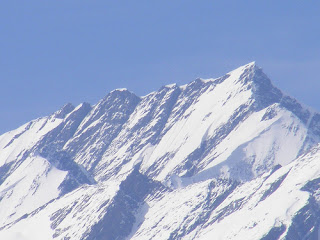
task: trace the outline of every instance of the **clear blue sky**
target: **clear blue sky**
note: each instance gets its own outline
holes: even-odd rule
[[[125,87],[139,95],[144,95],[169,83],[185,84],[197,78],[217,77],[239,66],[255,60],[271,78],[274,84],[284,91],[313,108],[320,110],[320,76],[320,1],[283,0],[253,1],[246,0],[196,1],[184,0],[166,1],[144,1],[74,0],[56,1],[31,0],[25,1],[5,0],[0,2],[0,70],[1,96],[0,133],[13,129],[32,119],[50,114],[69,101],[75,105],[85,101],[93,104],[113,89]]]

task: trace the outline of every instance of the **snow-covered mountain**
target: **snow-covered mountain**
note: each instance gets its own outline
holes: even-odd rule
[[[0,136],[0,239],[38,240],[55,239],[111,239],[247,239],[318,239],[320,226],[320,114],[304,106],[275,87],[261,69],[252,62],[216,79],[198,79],[186,85],[168,85],[143,97],[139,97],[125,89],[114,90],[92,107],[86,102],[74,108],[70,103],[50,116],[34,120],[16,129]]]

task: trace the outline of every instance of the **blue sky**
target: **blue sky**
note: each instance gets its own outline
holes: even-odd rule
[[[320,1],[300,1],[293,0],[273,1],[230,0],[218,1],[194,1],[187,0],[165,1],[89,1],[77,0],[55,1],[32,0],[24,1],[6,0],[0,2],[0,64],[1,102],[0,133],[13,129],[32,119],[50,114],[69,101],[75,105],[85,101],[93,104],[113,89],[125,87],[139,95],[144,95],[169,83],[185,84],[197,78],[217,77],[239,66],[255,60],[261,66],[277,87],[313,108],[320,110],[319,92],[320,88],[319,70],[320,66]]]

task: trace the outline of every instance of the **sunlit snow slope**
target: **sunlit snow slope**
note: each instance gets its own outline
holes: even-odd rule
[[[125,89],[118,89],[109,93],[94,106],[84,103],[76,107],[69,104],[50,116],[32,121],[17,129],[0,136],[0,239],[36,240],[61,239],[206,239],[318,239],[320,220],[320,114],[302,105],[276,88],[260,68],[252,62],[216,79],[198,79],[184,86],[168,85],[141,98]]]

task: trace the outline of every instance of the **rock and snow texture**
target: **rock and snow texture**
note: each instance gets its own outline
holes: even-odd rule
[[[0,239],[38,240],[55,239],[262,239],[318,239],[320,222],[320,114],[302,105],[276,88],[260,68],[252,62],[216,79],[198,79],[184,86],[173,84],[165,86],[143,97],[139,97],[125,89],[116,89],[108,94],[94,106],[84,103],[76,107],[69,104],[50,116],[35,120],[0,136]]]

